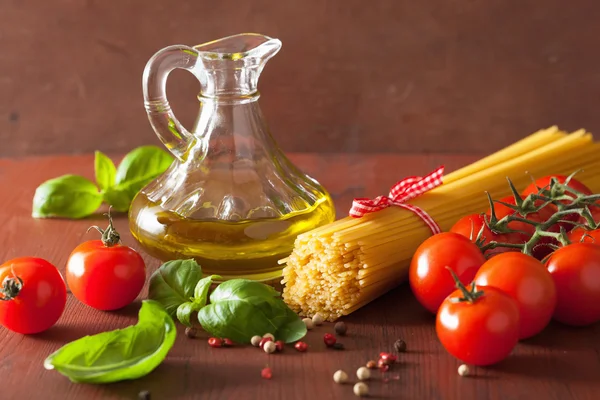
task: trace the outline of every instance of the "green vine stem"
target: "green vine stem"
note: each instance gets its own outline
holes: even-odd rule
[[[108,247],[112,247],[120,243],[120,235],[114,227],[112,218],[110,214],[111,207],[109,207],[108,213],[103,214],[108,217],[109,224],[107,228],[103,229],[97,226],[92,226],[87,230],[88,232],[92,229],[94,229],[101,233],[101,239],[104,246]]]
[[[471,283],[470,288],[468,288],[460,281],[458,277],[455,273],[449,266],[444,267],[450,272],[452,276],[455,283],[456,288],[460,290],[463,296],[459,298],[455,298],[453,297],[451,301],[456,303],[461,302],[468,302],[472,304],[478,299],[484,295],[484,293],[482,290],[478,290],[474,282]]]
[[[587,195],[567,186],[574,174],[571,174],[562,185],[556,178],[552,178],[548,187],[540,188],[538,194],[530,194],[525,198],[521,197],[513,183],[507,179],[515,200],[515,205],[491,199],[490,194],[486,192],[490,205],[490,216],[485,218],[486,225],[494,233],[498,234],[518,232],[525,233],[521,231],[510,229],[509,224],[515,221],[531,225],[536,229],[528,241],[522,244],[504,243],[493,241],[483,245],[483,236],[484,226],[480,231],[476,242],[483,252],[499,247],[520,249],[523,253],[531,255],[535,247],[542,238],[551,237],[555,239],[563,246],[570,244],[566,231],[562,226],[559,232],[548,231],[551,227],[559,223],[568,224],[588,230],[597,229],[599,225],[594,219],[589,207],[599,207],[600,194]],[[550,204],[556,205],[558,211],[543,223],[539,223],[525,218],[529,214],[538,212]],[[510,208],[514,213],[498,219],[495,212],[494,202]],[[564,218],[577,214],[585,219],[585,224]]]

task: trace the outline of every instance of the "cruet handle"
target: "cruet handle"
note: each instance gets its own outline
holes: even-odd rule
[[[176,158],[183,160],[191,142],[192,135],[178,120],[172,111],[166,96],[166,81],[171,71],[178,68],[187,70],[193,73],[198,59],[198,52],[191,47],[183,45],[173,45],[159,51],[147,62],[143,75],[143,90],[144,102],[150,124],[159,138]]]

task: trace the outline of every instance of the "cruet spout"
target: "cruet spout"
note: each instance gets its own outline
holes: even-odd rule
[[[261,34],[243,33],[192,47],[184,45],[173,45],[160,50],[148,61],[143,74],[143,87],[144,103],[151,126],[160,139],[171,152],[181,161],[185,160],[187,152],[194,142],[194,137],[178,120],[172,111],[166,95],[166,81],[171,71],[178,68],[190,71],[200,82],[202,96],[208,98],[250,96],[256,93],[259,76],[267,61],[277,53],[281,47],[281,41]]]
[[[247,96],[256,93],[259,76],[269,59],[273,57],[281,48],[281,41],[264,35],[251,33],[245,33],[220,39],[193,47],[199,53],[199,63],[196,74],[201,84],[201,95],[205,97],[228,96]]]

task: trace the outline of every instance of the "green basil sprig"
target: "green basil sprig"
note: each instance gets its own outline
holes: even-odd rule
[[[65,345],[49,356],[44,362],[44,367],[49,370],[54,369],[66,376],[73,382],[98,383],[105,383],[136,379],[146,375],[155,369],[165,358],[175,341],[176,337],[176,328],[173,320],[159,303],[151,300],[144,300],[139,313],[139,320],[137,324],[126,328],[84,337],[69,343]]]
[[[75,175],[67,175],[49,180],[41,184],[36,190],[33,201],[32,217],[37,218],[49,218],[53,217],[68,218],[82,218],[90,215],[96,211],[104,201],[116,210],[124,212],[128,211],[134,196],[147,184],[166,171],[173,162],[172,156],[163,150],[155,146],[142,146],[133,150],[126,155],[117,168],[111,160],[106,155],[99,151],[95,153],[95,183],[83,177]]]
[[[183,325],[192,326],[191,317],[195,312],[202,328],[215,337],[228,338],[240,343],[249,343],[252,336],[272,333],[278,339],[289,343],[300,339],[306,335],[307,329],[301,319],[280,299],[280,293],[268,285],[245,279],[233,279],[222,283],[208,296],[210,287],[219,276],[214,275],[202,278],[201,267],[193,260],[177,260],[164,263],[150,278],[149,298],[161,303],[173,318],[177,318]]]

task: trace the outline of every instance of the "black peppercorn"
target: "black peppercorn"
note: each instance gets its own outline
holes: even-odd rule
[[[399,339],[394,343],[394,349],[398,352],[405,352],[407,347],[406,344],[407,343],[403,340]]]
[[[337,322],[334,327],[335,331],[337,334],[342,336],[346,334],[347,330],[346,324],[343,322]]]
[[[196,338],[197,333],[197,329],[193,327],[186,327],[185,331],[185,335],[189,338]]]
[[[344,350],[345,347],[344,346],[342,343],[336,342],[336,343],[332,345],[332,348],[336,350]]]
[[[146,390],[144,390],[139,392],[138,397],[139,400],[151,400],[151,398],[150,391]]]

